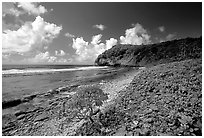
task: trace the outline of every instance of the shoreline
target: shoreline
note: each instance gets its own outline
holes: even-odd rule
[[[101,108],[101,109],[103,113],[106,109],[105,108],[113,104],[120,94],[121,91],[126,89],[126,87],[128,87],[134,78],[136,76],[142,71],[146,69],[145,67],[140,67],[137,71],[133,70],[130,71],[125,74],[118,77],[113,80],[106,82],[103,84],[102,83],[101,89],[105,92],[103,93],[108,93],[109,97],[107,101],[105,101],[105,102]]]
[[[29,95],[17,100],[18,105],[10,108],[3,109],[2,114],[2,118],[3,124],[2,129],[3,135],[75,135],[68,132],[73,132],[73,125],[76,129],[84,123],[80,125],[79,124],[80,122],[76,123],[76,122],[63,121],[61,120],[66,120],[66,116],[62,116],[62,106],[63,102],[67,102],[76,89],[80,86],[81,87],[87,85],[96,85],[100,87],[104,92],[109,94],[109,98],[107,102],[106,101],[101,109],[105,109],[108,105],[112,104],[111,102],[118,97],[117,92],[121,91],[124,88],[129,85],[137,72],[143,69],[136,68],[122,68],[116,71],[111,71],[107,73],[100,76],[88,78],[83,80],[83,79],[76,83],[66,86],[54,89],[44,93]],[[51,126],[56,124],[66,126],[66,127],[71,126],[71,128],[63,128],[63,131],[59,132],[56,128],[60,129],[61,126],[53,127],[49,130]],[[7,104],[13,104],[5,101],[3,108]],[[60,124],[56,123],[62,121]],[[77,128],[76,125],[79,125]]]
[[[128,136],[159,136],[198,135],[198,136],[202,135],[202,90],[202,59],[194,59],[177,62],[173,62],[168,64],[162,64],[150,67],[134,68],[127,68],[106,76],[102,76],[94,81],[87,81],[86,83],[67,88],[68,87],[61,88],[57,94],[56,91],[52,91],[44,95],[35,97],[31,102],[23,103],[20,107],[21,110],[16,111],[11,114],[4,115],[2,118],[3,131],[3,135],[34,136],[66,136],[87,135]],[[78,88],[88,85],[97,86],[107,93],[109,98],[101,108],[102,114],[94,116],[93,119],[97,122],[93,123],[87,122],[83,119],[72,118],[73,114],[66,113],[69,102],[68,101]]]

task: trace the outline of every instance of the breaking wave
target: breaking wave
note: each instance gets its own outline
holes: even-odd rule
[[[87,70],[102,69],[106,69],[109,67],[105,66],[101,67],[97,66],[90,66],[86,67],[79,67],[63,69],[15,69],[3,70],[2,73],[4,75],[19,74],[25,74],[40,73],[50,73],[59,72],[74,71]]]

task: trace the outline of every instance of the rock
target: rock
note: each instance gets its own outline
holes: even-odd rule
[[[39,121],[43,121],[49,118],[48,114],[44,112],[43,113],[37,116],[34,120],[35,122]]]
[[[29,95],[25,96],[20,100],[23,102],[28,102],[33,99],[38,95],[36,94],[32,94],[34,95]]]
[[[21,110],[17,110],[14,114],[16,115],[14,116],[18,116],[22,114],[23,114],[27,113]]]
[[[34,108],[36,107],[32,108],[29,108],[27,111],[27,113],[30,113],[35,112],[41,109],[39,108]]]
[[[16,126],[18,126],[17,123],[17,119],[15,115],[11,114],[5,114],[7,115],[3,115],[2,118],[2,132],[3,136],[5,132],[6,134],[7,132],[12,130],[15,129]]]
[[[148,106],[151,108],[149,109],[156,111],[158,111],[158,107],[152,104]]]
[[[152,126],[148,123],[146,123],[142,125],[144,126],[142,127],[147,128],[151,127]]]
[[[60,91],[57,89],[52,89],[48,91],[47,94],[45,94],[43,95],[52,96],[59,93]]]
[[[16,117],[18,118],[16,119],[20,120],[24,118],[25,116],[25,114],[22,114]]]
[[[141,129],[137,128],[138,129],[134,129],[134,136],[139,136],[141,131]]]
[[[122,128],[118,129],[114,135],[112,136],[125,136],[127,132],[126,131],[126,127],[124,125]]]
[[[129,132],[124,136],[133,136],[134,135],[133,132]]]
[[[16,106],[22,103],[21,99],[11,99],[13,100],[3,101],[2,104],[2,108],[4,109]]]
[[[137,127],[137,126],[139,122],[137,121],[133,121],[133,127]]]
[[[153,118],[146,118],[148,119],[143,119],[143,123],[144,122],[152,123],[153,122]]]
[[[182,114],[181,119],[177,119],[183,124],[186,124],[191,122],[192,120],[193,119],[189,116],[183,115]]]
[[[143,128],[145,129],[141,129],[140,135],[143,136],[148,136],[150,134],[150,130],[147,128]]]
[[[147,109],[143,112],[146,114],[148,114],[152,113],[153,110],[151,109]]]

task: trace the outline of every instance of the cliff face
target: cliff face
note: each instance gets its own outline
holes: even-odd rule
[[[197,58],[201,58],[202,56],[202,37],[198,38],[188,38],[170,41],[160,43],[156,44],[142,45],[123,45],[121,44],[114,46],[100,55],[98,57],[95,61],[96,64],[100,66],[139,66],[154,65],[171,62],[175,61],[179,61],[187,59]]]

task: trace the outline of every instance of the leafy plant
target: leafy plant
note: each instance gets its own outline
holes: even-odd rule
[[[95,86],[88,86],[84,87],[81,87],[71,99],[71,100],[69,104],[69,109],[71,110],[72,114],[73,115],[79,119],[81,119],[90,120],[93,124],[94,120],[92,119],[92,115],[93,116],[100,112],[100,108],[98,107],[102,106],[104,101],[108,99],[107,93],[106,95],[100,88],[99,88]]]

